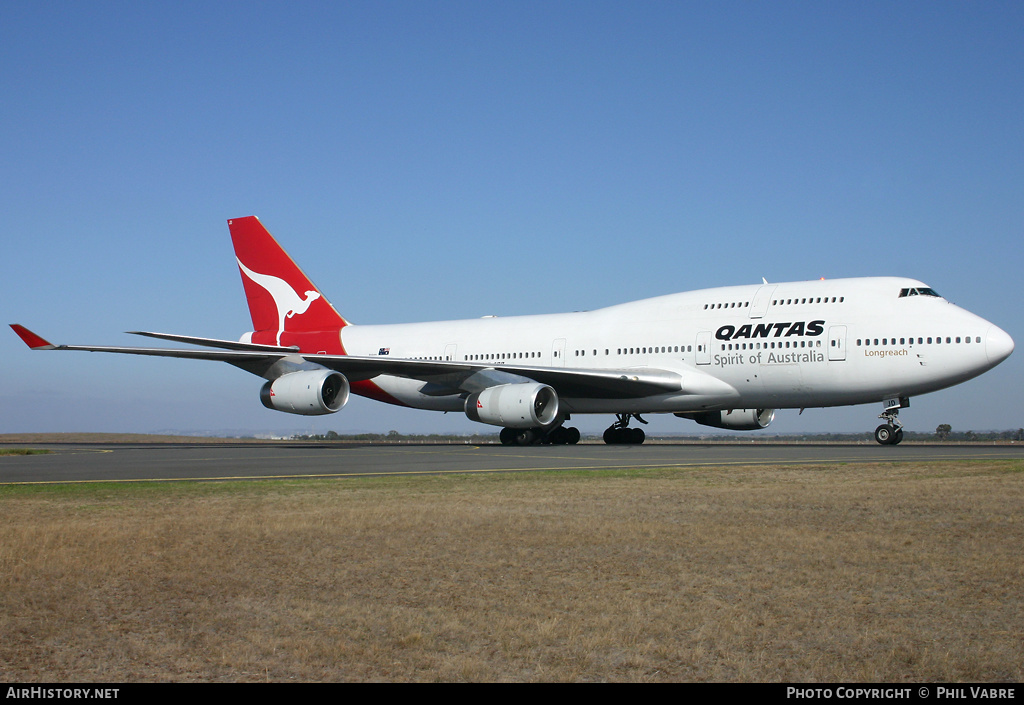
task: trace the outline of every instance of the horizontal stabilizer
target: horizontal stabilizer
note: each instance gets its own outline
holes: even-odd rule
[[[178,342],[232,350],[263,352],[291,353],[299,350],[299,346],[282,346],[266,345],[226,340],[204,338],[200,337],[139,331],[128,331],[129,334],[137,335]]]

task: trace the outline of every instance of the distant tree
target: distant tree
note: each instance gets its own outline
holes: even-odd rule
[[[976,433],[970,430],[965,433],[965,437],[968,441],[972,441],[976,439]]]
[[[937,437],[941,440],[947,440],[952,430],[951,425],[947,424],[940,424],[936,429],[936,433]]]

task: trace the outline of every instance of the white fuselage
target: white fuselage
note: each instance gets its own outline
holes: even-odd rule
[[[394,358],[462,361],[496,367],[504,365],[626,370],[651,368],[679,373],[683,390],[633,399],[561,397],[566,413],[689,412],[713,409],[796,408],[858,404],[923,394],[962,382],[995,366],[1013,351],[1013,342],[1007,334],[989,322],[936,296],[923,282],[894,276],[725,287],[662,296],[587,312],[388,325],[349,325],[340,332],[347,354],[368,356],[386,354]],[[464,401],[457,395],[423,395],[423,381],[381,375],[372,382],[400,403],[417,408],[461,412]]]

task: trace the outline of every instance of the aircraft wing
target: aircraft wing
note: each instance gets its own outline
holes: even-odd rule
[[[637,398],[668,393],[706,394],[727,392],[728,386],[713,377],[695,369],[688,370],[685,376],[676,371],[654,368],[592,369],[528,366],[512,364],[494,365],[478,362],[432,361],[373,356],[329,355],[301,353],[292,348],[159,333],[133,332],[139,335],[201,345],[216,349],[62,345],[54,345],[21,325],[11,324],[12,328],[32,350],[70,350],[222,361],[268,379],[278,376],[272,369],[280,362],[311,363],[340,372],[353,381],[369,380],[381,374],[419,380],[425,383],[422,393],[437,396],[476,392],[492,386],[532,380],[553,387],[560,396],[579,398]]]
[[[409,360],[400,358],[310,355],[305,355],[304,359],[340,372],[353,380],[369,379],[380,374],[422,380],[428,384],[421,392],[430,395],[441,395],[480,391],[488,387],[517,382],[535,381],[553,387],[560,396],[586,398],[594,397],[635,398],[681,391],[681,376],[675,372],[650,368],[626,370],[556,368],[535,366],[489,365],[485,363]]]

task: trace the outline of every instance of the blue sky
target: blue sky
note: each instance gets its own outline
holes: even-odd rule
[[[653,295],[718,285],[889,274],[921,278],[950,299],[1024,339],[1019,276],[1024,255],[1024,5],[1018,2],[517,2],[130,3],[10,2],[0,3],[0,140],[0,234],[6,266],[0,290],[5,322],[20,322],[59,343],[146,344],[122,331],[142,329],[235,339],[250,323],[225,224],[228,218],[256,213],[344,315],[357,323],[399,322],[589,309]],[[310,420],[265,410],[258,402],[259,379],[226,365],[88,354],[33,354],[9,331],[0,402],[0,431],[290,430],[460,432],[475,426],[464,417],[402,410],[358,399],[338,415]],[[960,387],[916,399],[902,418],[910,430],[1024,427],[1020,403],[1024,366],[1020,351],[996,369]],[[771,431],[869,431],[880,408],[779,412]],[[698,430],[670,417],[651,423],[656,430]],[[583,430],[602,430],[611,419],[596,417],[578,423]]]

